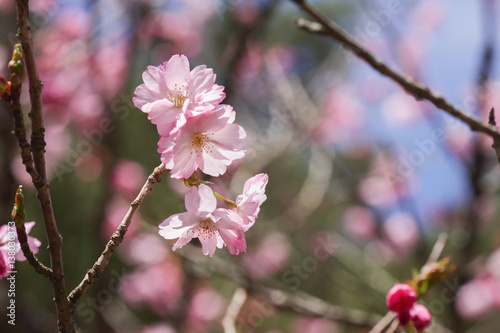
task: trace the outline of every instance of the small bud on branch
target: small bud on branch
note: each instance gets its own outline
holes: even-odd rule
[[[8,65],[9,70],[11,77],[11,85],[16,88],[20,86],[24,78],[25,74],[25,69],[23,56],[21,44],[16,44],[14,47],[13,54],[12,58]]]
[[[15,203],[12,212],[12,218],[15,223],[17,228],[21,228],[24,224],[26,219],[26,217],[24,205],[24,196],[22,193],[22,185],[19,185],[19,187],[17,191],[16,190]]]

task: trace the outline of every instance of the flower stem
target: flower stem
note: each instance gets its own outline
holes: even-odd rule
[[[224,202],[229,209],[237,208],[237,206],[235,202],[231,200],[224,197],[215,191],[213,191],[214,195],[218,198]]]

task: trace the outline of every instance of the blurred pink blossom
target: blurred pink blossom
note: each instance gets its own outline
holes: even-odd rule
[[[471,155],[472,151],[472,142],[473,135],[471,131],[463,125],[455,123],[452,123],[446,127],[444,137],[446,138],[445,142],[448,147],[452,153],[456,155],[462,159],[467,159]]]
[[[323,318],[300,318],[294,322],[293,331],[295,333],[334,333],[338,331],[337,325],[333,322],[327,319]]]
[[[353,134],[359,135],[359,131],[364,124],[365,116],[365,108],[360,102],[355,88],[344,83],[335,85],[330,91],[326,97],[326,101],[323,107],[323,117],[318,122],[313,132],[314,137],[324,144],[337,143],[341,141],[346,141],[353,138]]]
[[[141,266],[135,271],[123,277],[120,289],[122,297],[129,303],[134,306],[148,305],[159,315],[164,316],[172,312],[177,306],[182,293],[182,284],[184,279],[184,275],[182,270],[177,263],[167,260],[154,264]]]
[[[126,81],[126,76],[128,69],[128,46],[124,43],[117,45],[100,45],[94,54],[93,60],[94,68],[93,76],[94,74],[96,76],[97,90],[103,94],[109,102],[119,93],[123,87]]]
[[[26,259],[21,249],[20,243],[17,238],[17,234],[16,227],[9,228],[8,224],[3,224],[5,225],[0,226],[0,279],[9,275],[8,271],[15,270],[8,266],[14,262],[8,260],[8,258],[12,257],[9,252],[14,252],[15,260],[18,261],[25,261]],[[41,246],[41,242],[36,238],[28,235],[28,242],[29,245],[34,254],[38,253],[39,247]],[[33,222],[26,222],[24,225],[26,230],[26,234],[29,234],[31,230],[35,224],[34,220]],[[9,243],[13,241],[14,247],[12,248]]]
[[[187,312],[188,312],[187,316],[190,321],[201,322],[210,322],[216,320],[221,317],[225,308],[225,302],[221,296],[217,292],[212,289],[208,288],[203,288],[196,291],[190,301]]]
[[[290,246],[286,237],[279,233],[272,233],[265,236],[264,238],[257,246],[253,247],[251,251],[241,258],[242,265],[246,268],[249,274],[256,279],[268,277],[280,271],[286,263],[290,254]]]
[[[398,91],[385,98],[381,107],[384,118],[389,125],[396,127],[409,125],[413,124],[422,118],[422,110],[423,104],[415,100],[415,98],[404,92]]]
[[[126,160],[119,160],[115,166],[112,172],[110,182],[110,186],[113,190],[117,192],[121,192],[128,198],[133,198],[136,196],[146,180],[146,177],[144,169],[140,164],[134,161]]]
[[[346,233],[351,237],[358,240],[365,241],[370,239],[374,237],[376,232],[376,220],[375,216],[372,211],[365,207],[361,206],[349,206],[344,212],[342,218],[343,227]]]
[[[152,11],[147,18],[143,20],[143,25],[138,29],[142,40],[147,40],[152,37],[156,37],[165,40],[169,42],[167,47],[168,53],[176,52],[185,54],[191,57],[197,56],[201,52],[203,44],[203,36],[208,20],[220,9],[220,0],[208,0],[204,1],[188,0],[176,3],[176,8],[170,8],[166,11],[156,10]],[[162,56],[163,59],[165,53]]]
[[[56,177],[59,181],[61,176],[69,170],[73,171],[78,158],[78,156],[71,155],[72,151],[69,150],[70,136],[67,130],[67,123],[51,122],[52,123],[45,128],[45,140],[47,144],[45,148],[45,155],[47,175],[49,179]],[[13,159],[11,163],[11,172],[23,186],[33,187],[32,181],[23,164],[20,156]]]
[[[393,184],[387,178],[383,177],[376,176],[372,176],[363,179],[359,184],[358,190],[360,196],[367,204],[378,207],[386,207],[396,202],[398,197],[395,191]]]
[[[461,287],[457,294],[456,309],[459,314],[463,317],[471,320],[478,319],[489,311],[495,306],[499,306],[498,297],[497,295],[500,295],[500,284],[498,280],[488,276],[476,278]]]
[[[400,251],[407,252],[413,248],[417,243],[419,241],[420,235],[419,229],[417,223],[412,215],[402,212],[391,215],[383,224],[383,230],[384,234],[391,243],[393,245]]]
[[[234,7],[233,12],[235,19],[244,25],[249,25],[253,23],[258,17],[260,13],[259,5],[258,2],[250,1],[238,1],[236,6]]]
[[[0,12],[2,12],[6,13],[13,9],[15,4],[16,3],[8,0],[0,0]],[[1,64],[5,64],[8,62],[0,62]],[[2,69],[0,66],[0,70]]]
[[[143,233],[139,233],[130,239],[127,245],[120,247],[121,253],[129,263],[137,265],[150,265],[158,263],[166,259],[170,253],[163,240],[155,234]]]
[[[435,33],[435,30],[445,21],[449,5],[449,1],[441,1],[437,2],[432,0],[425,0],[419,2],[412,12],[410,20],[411,20],[412,26],[418,27],[423,30],[429,33]]]

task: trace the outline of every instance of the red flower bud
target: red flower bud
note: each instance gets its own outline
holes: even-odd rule
[[[425,328],[429,326],[431,322],[431,315],[427,308],[425,306],[418,304],[414,304],[410,311],[410,316],[415,328],[417,332],[421,332],[426,329]]]
[[[406,284],[397,284],[391,288],[387,294],[386,303],[389,310],[396,312],[408,312],[416,301],[416,293],[413,288]]]

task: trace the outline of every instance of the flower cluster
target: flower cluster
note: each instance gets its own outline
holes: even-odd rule
[[[431,316],[427,308],[420,304],[416,303],[417,295],[414,289],[410,286],[406,284],[396,284],[388,292],[386,300],[387,306],[390,311],[396,312],[401,326],[406,326],[412,323],[417,332],[421,332],[425,330],[425,328],[429,326],[431,321]]]
[[[167,239],[178,239],[172,250],[179,249],[195,237],[200,240],[204,254],[213,256],[216,247],[227,246],[230,253],[236,255],[247,250],[244,233],[255,223],[262,203],[266,200],[265,189],[268,179],[267,174],[259,174],[247,180],[242,194],[234,201],[224,198],[199,180],[198,170],[208,175],[215,177],[222,175],[233,162],[244,157],[245,151],[240,148],[245,144],[246,133],[240,125],[234,123],[236,114],[231,105],[220,104],[225,97],[224,87],[215,84],[216,76],[211,69],[202,64],[191,70],[187,57],[183,55],[175,55],[158,67],[149,66],[142,76],[144,83],[138,86],[133,99],[134,105],[148,115],[148,119],[156,126],[159,134],[158,151],[161,155],[160,159],[167,169],[171,170],[171,177],[185,181],[186,185],[192,186],[190,191],[185,197],[186,212],[171,216],[160,225],[160,235]],[[221,199],[228,208],[217,208],[217,198]]]

